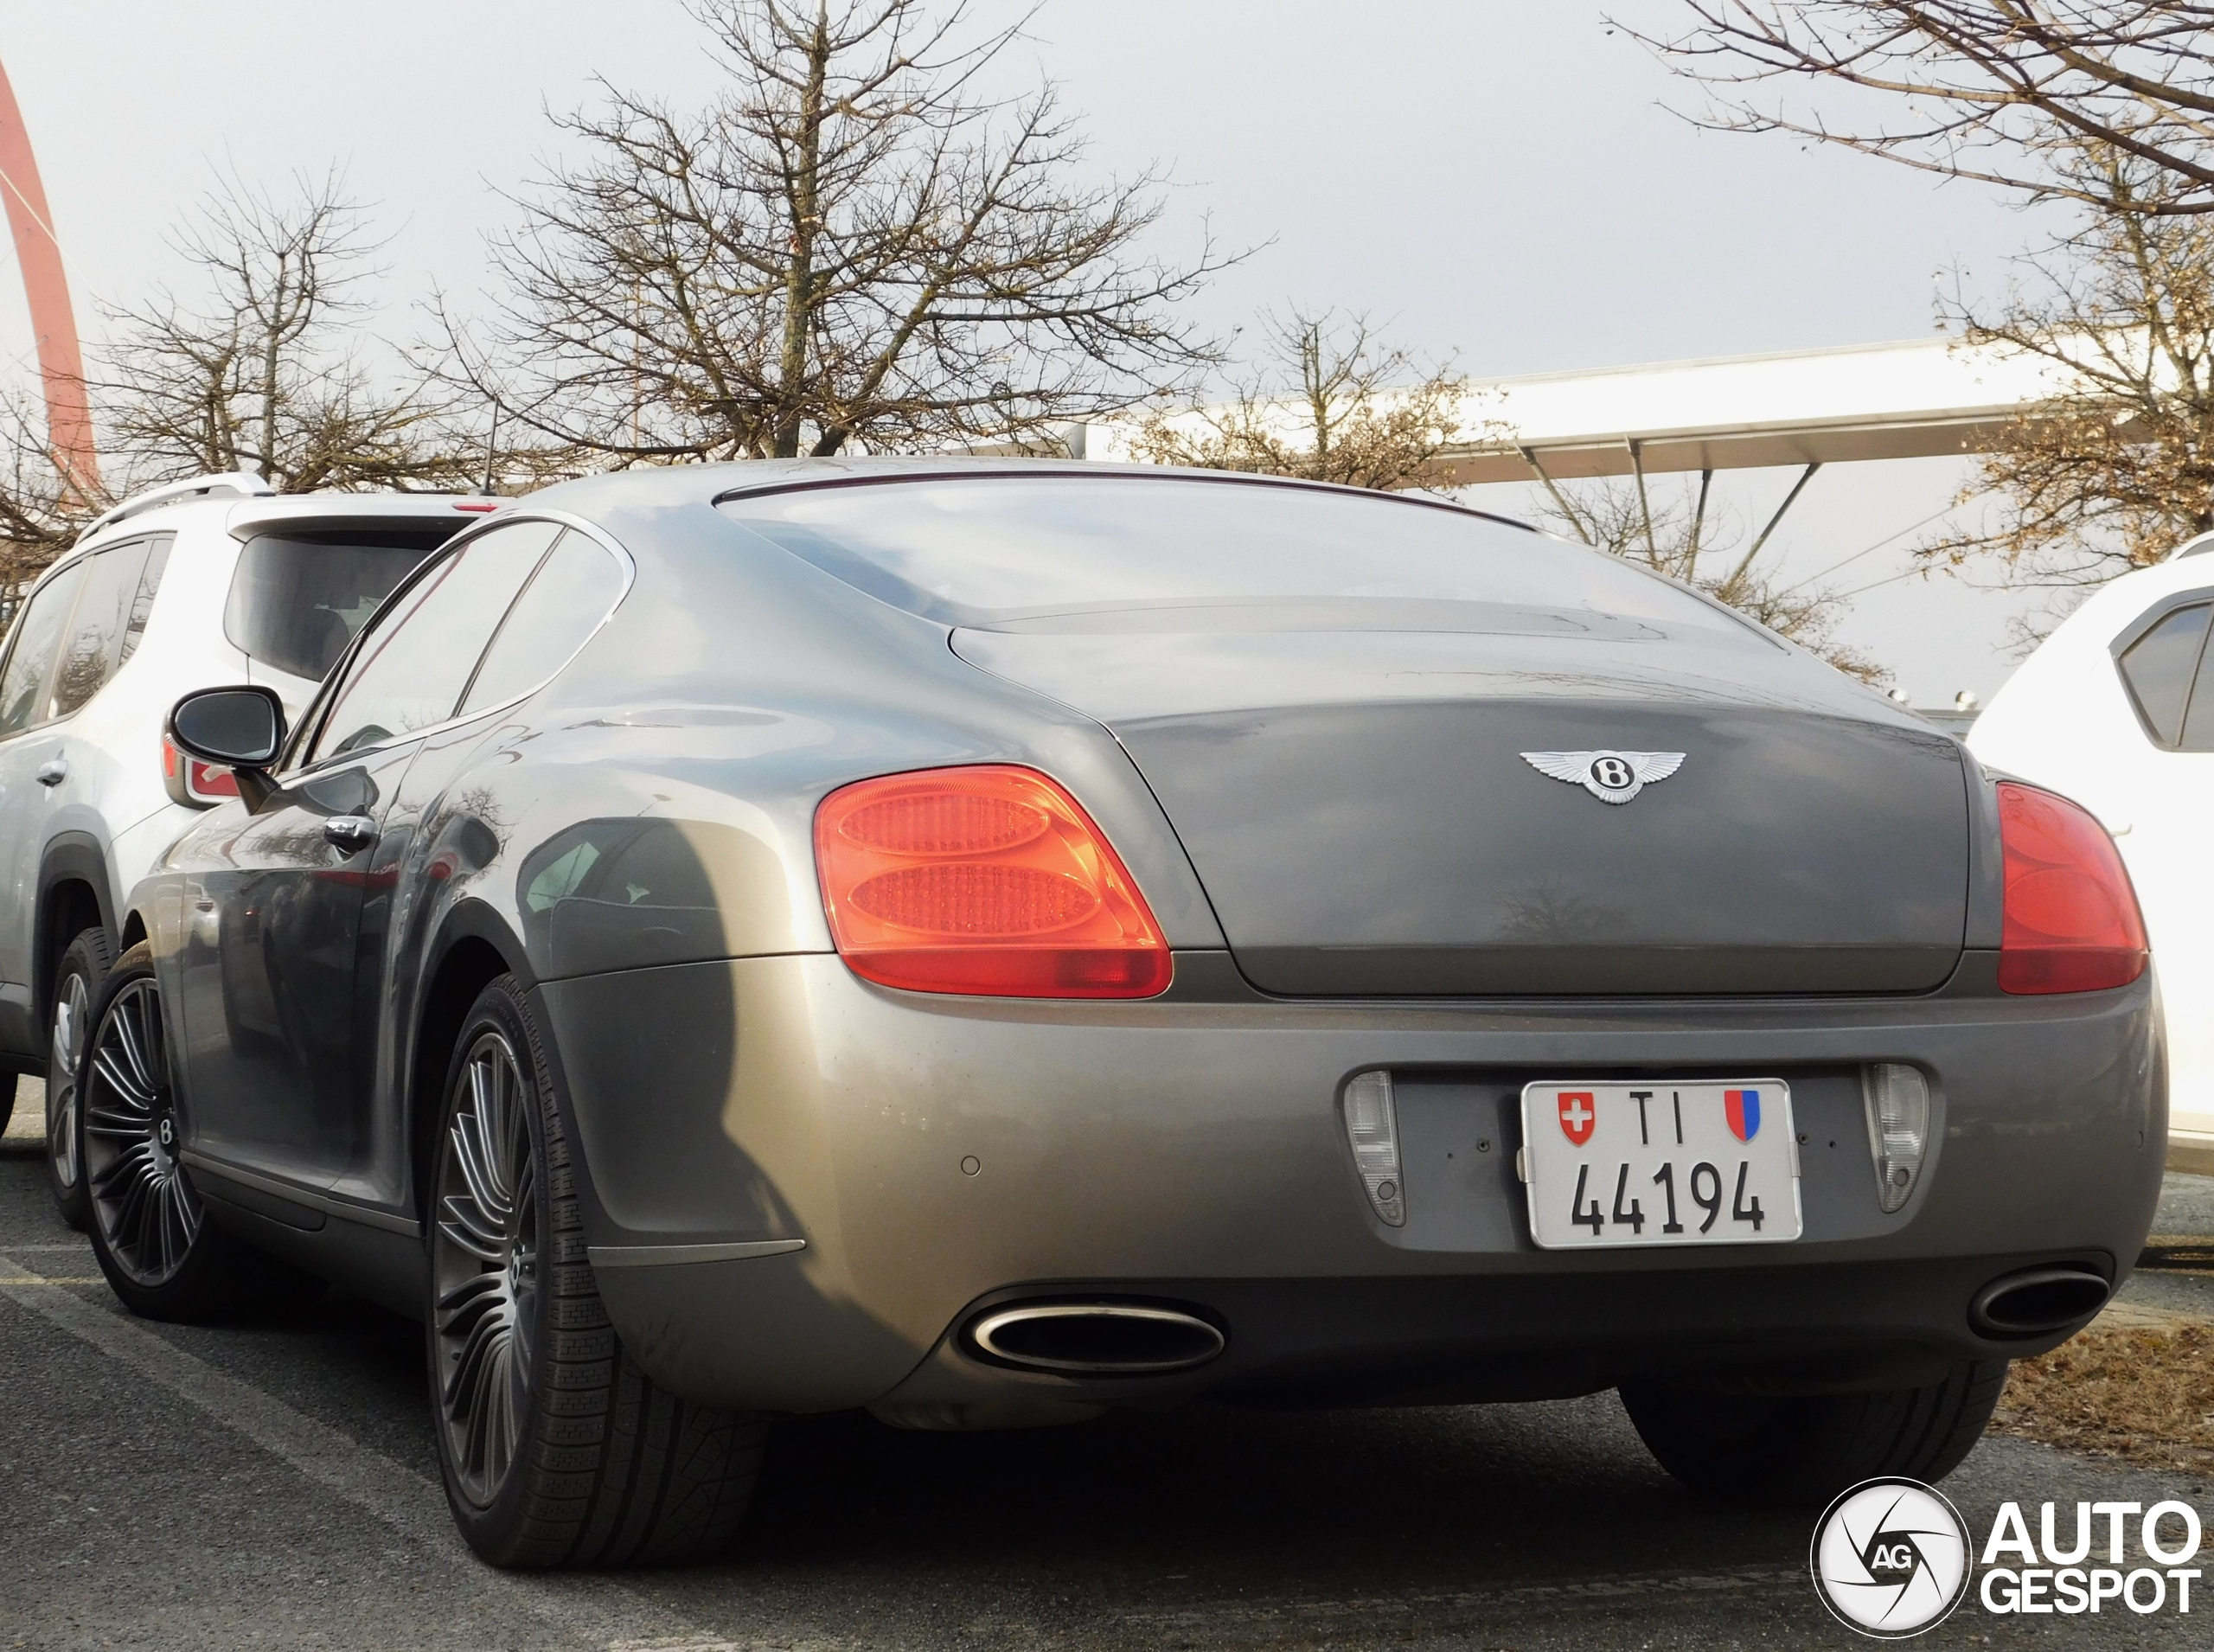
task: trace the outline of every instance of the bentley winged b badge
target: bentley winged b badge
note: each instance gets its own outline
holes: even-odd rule
[[[1610,804],[1628,804],[1647,785],[1673,776],[1686,759],[1684,752],[1597,751],[1526,752],[1520,754],[1538,772],[1565,782],[1581,784],[1599,800]]]

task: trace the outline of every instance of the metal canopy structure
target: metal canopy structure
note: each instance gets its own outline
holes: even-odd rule
[[[1461,417],[1474,439],[1441,456],[1437,483],[1448,486],[1532,479],[1533,472],[1558,479],[1955,455],[1986,451],[2026,406],[2048,399],[2065,387],[2064,370],[2023,354],[1968,348],[1942,337],[1929,340],[1509,378],[1471,385]]]
[[[2065,372],[2051,362],[1934,337],[1926,340],[1607,368],[1472,381],[1458,413],[1467,439],[1442,454],[1429,480],[1437,486],[1837,463],[1963,454],[1987,451],[2023,409],[2064,389]],[[1095,458],[1127,458],[1126,425],[1110,420],[1090,428],[1086,447]]]
[[[1630,476],[1642,487],[1649,474],[1797,465],[1802,471],[1746,555],[1756,555],[1816,471],[1829,463],[1955,456],[1987,451],[2026,409],[2069,388],[2067,369],[2038,357],[1934,339],[1579,371],[1470,382],[1456,414],[1466,439],[1446,449],[1422,474],[1424,485],[1446,489],[1493,483],[1540,481],[1560,500],[1559,481]],[[1130,423],[1110,421],[1071,431],[1072,452],[1102,459],[1128,459]],[[1302,411],[1283,403],[1284,433],[1297,439]],[[1171,423],[1204,426],[1208,409],[1172,418]]]

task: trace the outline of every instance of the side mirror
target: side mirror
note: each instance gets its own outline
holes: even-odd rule
[[[285,731],[284,705],[274,690],[257,685],[204,689],[182,697],[171,708],[165,731],[170,741],[182,752],[202,761],[230,768],[249,810],[258,810],[274,789],[266,772],[282,750]]]

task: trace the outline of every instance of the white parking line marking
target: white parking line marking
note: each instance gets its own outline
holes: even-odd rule
[[[221,1373],[196,1357],[99,1305],[54,1287],[67,1282],[38,1274],[0,1252],[0,1297],[35,1314],[181,1398],[432,1553],[472,1570],[479,1585],[592,1644],[645,1630],[662,1642],[707,1648],[718,1642],[621,1584],[599,1577],[535,1577],[501,1572],[477,1562],[462,1548],[438,1484],[253,1386]],[[73,1247],[8,1246],[11,1252]]]

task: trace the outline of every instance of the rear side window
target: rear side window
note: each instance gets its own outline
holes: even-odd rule
[[[14,641],[4,667],[0,667],[0,738],[4,738],[47,720],[45,708],[48,679],[89,561],[82,559],[51,579],[33,598],[16,625]]]
[[[375,746],[451,719],[496,629],[561,529],[555,523],[521,522],[484,532],[425,573],[367,638],[323,726],[313,759]]]
[[[2187,705],[2183,729],[2176,749],[2189,752],[2214,752],[2214,673],[2203,662]],[[2214,643],[2210,643],[2210,651],[2214,651]]]
[[[125,624],[118,665],[132,656],[144,635],[169,559],[173,536],[165,535],[151,541]]]
[[[401,580],[436,547],[433,537],[320,535],[291,536],[259,535],[245,544],[237,563],[225,612],[225,631],[230,640],[257,663],[298,677],[321,680],[363,624]]]
[[[2202,666],[2214,605],[2202,602],[2169,612],[2121,653],[2116,664],[2140,715],[2156,743],[2172,749],[2214,750],[2214,682],[2209,682]]]
[[[92,699],[119,665],[123,642],[150,547],[144,541],[104,549],[92,556],[57,663],[47,715],[55,718],[72,714]]]
[[[611,554],[585,535],[572,531],[562,536],[509,612],[468,691],[462,708],[464,713],[501,704],[536,688],[560,670],[604,619],[623,590],[623,571]]]

